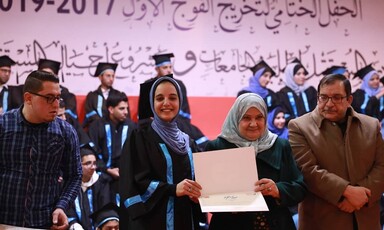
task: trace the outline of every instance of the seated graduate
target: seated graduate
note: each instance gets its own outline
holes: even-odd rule
[[[104,206],[90,215],[90,217],[92,220],[94,224],[96,230],[118,230],[119,228],[119,218],[118,211],[119,213],[118,206],[114,203],[108,203],[108,204]]]
[[[106,106],[106,101],[108,97],[112,95],[121,93],[120,91],[115,89],[113,86],[116,74],[117,64],[113,63],[99,62],[95,71],[94,77],[98,77],[100,81],[99,87],[95,90],[88,93],[85,100],[85,118],[83,122],[83,127],[88,128],[92,122],[108,115],[108,110]],[[128,107],[128,117],[130,117],[130,110]]]
[[[260,60],[257,64],[250,69],[254,75],[249,79],[249,85],[238,92],[238,96],[244,93],[251,93],[249,92],[255,93],[261,96],[264,100],[266,104],[269,112],[278,105],[280,104],[276,93],[267,87],[272,77],[276,75],[275,71],[264,61]]]
[[[292,154],[291,148],[288,140],[279,138],[268,130],[267,123],[267,108],[262,97],[253,93],[245,93],[238,97],[229,111],[223,124],[221,133],[216,139],[209,142],[206,147],[206,151],[253,146],[255,150],[257,169],[259,180],[254,183],[254,191],[262,193],[269,208],[269,212],[261,212],[213,213],[209,227],[209,229],[237,229],[241,230],[262,229],[296,230],[289,207],[297,204],[303,200],[307,191],[302,174],[298,168]]]
[[[300,116],[311,111],[316,107],[317,103],[317,90],[313,86],[309,85],[306,78],[308,74],[308,72],[296,57],[292,62],[287,65],[284,70],[285,80],[286,86],[284,87],[277,93],[280,101],[280,105],[281,105],[285,112],[285,117],[288,123],[292,119]]]
[[[89,145],[85,145],[80,149],[82,170],[83,171],[81,187],[81,190],[75,200],[70,207],[66,212],[68,218],[69,226],[69,230],[94,229],[90,216],[94,211],[99,209],[105,205],[111,202],[111,196],[109,186],[109,184],[99,179],[99,176],[96,172],[96,156],[94,151]]]
[[[361,113],[377,118],[381,121],[383,119],[384,111],[384,88],[380,84],[380,80],[379,73],[372,67],[372,63],[360,69],[355,73],[355,77],[359,77],[362,81],[360,89],[358,89],[352,94],[353,98],[352,104],[351,104],[355,111]]]
[[[19,85],[13,86],[7,84],[11,76],[12,71],[12,67],[17,63],[5,54],[0,57],[0,114],[4,113],[10,110],[15,109],[19,107],[23,104],[24,100],[23,95],[23,85]]]
[[[268,113],[268,128],[271,132],[276,134],[281,138],[289,140],[288,139],[288,129],[286,125],[286,120],[284,114],[284,110],[279,106],[278,106]]]
[[[200,195],[201,186],[194,179],[194,171],[192,157],[192,152],[197,152],[197,146],[187,135],[179,129],[176,122],[182,103],[182,92],[174,78],[162,77],[153,82],[149,96],[154,118],[149,126],[135,130],[124,146],[120,163],[120,193],[121,199],[120,228],[125,229],[145,229],[149,230],[182,229],[199,229],[199,225],[202,215],[197,199]]]

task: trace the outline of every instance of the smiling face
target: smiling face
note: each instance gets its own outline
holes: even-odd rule
[[[264,73],[264,74],[260,76],[259,81],[260,85],[265,88],[266,88],[266,87],[269,83],[271,79],[272,75],[270,71],[269,73],[268,71]]]
[[[304,68],[300,68],[296,73],[293,78],[294,82],[298,85],[300,86],[304,85],[304,84],[306,80],[306,76]]]
[[[29,122],[38,124],[39,123],[45,123],[50,122],[54,120],[58,114],[59,104],[59,100],[55,99],[52,103],[48,103],[46,97],[41,97],[44,96],[50,96],[59,97],[61,91],[58,83],[50,82],[51,81],[46,81],[42,83],[42,89],[36,94],[43,95],[40,96],[27,92],[24,95],[24,100],[26,105],[25,108],[27,111],[25,115],[23,108],[23,113],[25,117]]]
[[[256,108],[254,107],[250,107],[246,112],[241,119],[238,126],[240,135],[244,138],[250,141],[254,141],[261,137],[265,130],[266,126],[266,122],[265,118],[261,112]]]
[[[375,89],[379,88],[380,84],[380,79],[378,75],[378,74],[375,73],[375,75],[374,73],[368,82],[368,86],[374,89]]]
[[[279,129],[283,129],[285,125],[286,120],[285,119],[284,114],[283,112],[279,112],[274,119],[273,123],[275,127]]]
[[[180,103],[176,88],[175,87],[172,83],[168,81],[163,81],[165,82],[160,83],[157,87],[154,94],[154,110],[158,117],[162,120],[168,122],[172,121],[177,115],[179,111]]]

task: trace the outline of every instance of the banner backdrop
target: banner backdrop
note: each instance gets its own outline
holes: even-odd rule
[[[313,85],[317,85],[321,72],[330,65],[346,65],[352,72],[372,62],[377,70],[383,71],[384,31],[381,24],[384,20],[384,1],[378,0],[364,1],[358,0],[194,0],[34,0],[0,0],[0,20],[1,24],[0,47],[0,55],[8,55],[17,62],[9,84],[22,84],[28,73],[36,68],[39,58],[47,58],[62,62],[60,74],[62,84],[78,95],[84,95],[99,86],[99,79],[92,77],[98,62],[111,62],[118,63],[114,87],[130,95],[139,95],[139,84],[155,74],[152,55],[158,53],[172,52],[176,55],[173,61],[175,77],[181,80],[186,84],[189,96],[215,97],[234,97],[241,88],[247,86],[251,72],[248,68],[253,66],[261,57],[271,65],[278,75],[268,87],[277,90],[284,86],[283,70],[286,64],[298,56],[309,71],[308,79]],[[354,87],[358,86],[359,82],[354,80]]]

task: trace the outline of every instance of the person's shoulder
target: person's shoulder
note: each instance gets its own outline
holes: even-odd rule
[[[361,113],[359,113],[353,110],[352,114],[354,114],[352,115],[362,123],[365,124],[373,124],[375,125],[380,122],[379,121],[377,118]]]
[[[282,88],[278,91],[278,93],[282,93],[293,92],[293,90],[287,86],[286,86]]]
[[[294,126],[301,127],[306,127],[317,122],[314,122],[317,120],[315,112],[316,108],[314,111],[310,112],[307,113],[299,117],[293,119],[288,122],[288,129],[290,129]]]
[[[97,96],[99,93],[98,94],[98,89],[91,91],[88,92],[86,98]]]
[[[216,139],[208,141],[205,148],[205,151],[219,150],[222,149],[236,148],[237,146],[234,144],[229,142],[223,138],[219,137],[216,138]]]
[[[306,93],[317,94],[317,90],[314,88],[316,87],[310,86],[306,89],[305,90]]]

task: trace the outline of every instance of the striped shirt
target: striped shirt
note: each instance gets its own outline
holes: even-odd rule
[[[73,127],[66,122],[58,118],[51,122],[40,124],[31,124],[27,122],[21,113],[23,107],[9,111],[0,116],[0,224],[5,224],[26,227],[36,227],[51,226],[52,222],[52,212],[57,208],[67,209],[69,205],[75,198],[80,188],[82,172],[79,150],[79,143],[77,135]],[[64,182],[60,183],[58,181],[59,176],[63,176]]]

